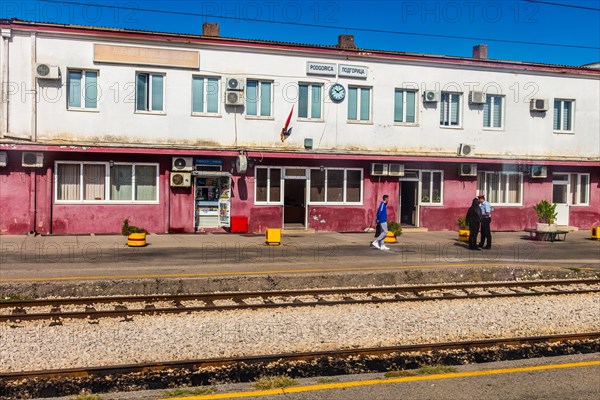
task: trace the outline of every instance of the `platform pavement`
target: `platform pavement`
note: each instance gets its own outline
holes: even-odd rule
[[[597,274],[600,270],[600,241],[590,239],[589,231],[571,232],[565,241],[551,242],[531,241],[527,232],[494,232],[492,250],[470,251],[466,244],[457,240],[457,232],[439,232],[413,232],[402,234],[397,244],[388,244],[390,251],[377,250],[369,245],[373,238],[373,233],[344,233],[322,232],[308,235],[300,234],[283,236],[281,246],[267,246],[263,235],[211,234],[188,234],[148,235],[146,248],[128,248],[125,237],[116,235],[43,236],[0,236],[0,295],[21,290],[36,296],[53,293],[68,294],[67,288],[80,281],[95,282],[93,292],[104,290],[113,293],[122,293],[135,280],[141,287],[133,291],[137,293],[166,290],[246,290],[268,287],[287,288],[304,285],[380,284],[384,282],[407,282],[425,271],[430,275],[427,282],[443,280],[433,276],[444,270],[452,270],[449,279],[466,279],[469,274],[476,279],[484,270],[510,268],[496,272],[484,279],[497,279],[497,275],[516,278],[515,269],[553,270],[557,278],[575,274]],[[261,284],[253,285],[251,277],[260,276]],[[204,279],[188,287],[185,280]],[[223,284],[224,280],[236,277],[237,283]],[[42,287],[51,283],[56,286],[49,292]],[[291,279],[291,275],[303,276],[305,280]],[[393,275],[403,270],[402,279]],[[121,287],[111,292],[108,287]],[[362,274],[362,278],[349,279]]]

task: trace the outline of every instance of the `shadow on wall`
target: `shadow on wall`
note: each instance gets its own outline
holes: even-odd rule
[[[248,187],[245,176],[242,176],[237,182],[239,199],[244,201],[248,199]]]

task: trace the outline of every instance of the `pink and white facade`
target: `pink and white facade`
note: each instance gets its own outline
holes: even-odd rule
[[[374,224],[374,211],[383,194],[390,195],[390,219],[431,230],[452,230],[478,191],[486,193],[494,207],[493,230],[516,230],[535,226],[536,218],[532,206],[543,198],[558,204],[559,224],[586,228],[600,223],[600,69],[557,66],[490,60],[480,53],[473,58],[416,55],[356,49],[350,37],[341,37],[338,45],[328,47],[222,38],[210,25],[202,36],[165,34],[1,20],[0,70],[3,87],[0,132],[0,234],[22,234],[33,231],[46,234],[118,233],[124,218],[155,233],[218,230],[209,223],[198,223],[198,209],[209,210],[219,193],[218,179],[231,179],[230,215],[247,217],[251,232],[261,232],[268,227],[302,227],[335,231],[361,231]],[[174,159],[191,161],[191,186],[173,185]],[[234,78],[243,86],[232,90],[241,100],[227,104],[229,78]],[[282,142],[280,135],[293,106],[289,136]],[[330,88],[341,84],[342,99],[333,100]],[[235,166],[242,154],[248,168]],[[392,173],[377,173],[382,168],[392,168]],[[39,75],[48,72],[51,80]],[[49,67],[39,72],[39,64]]]

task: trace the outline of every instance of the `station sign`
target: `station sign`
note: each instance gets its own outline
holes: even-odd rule
[[[317,75],[336,76],[336,64],[326,63],[312,62],[308,61],[307,64],[307,68],[306,73],[309,74]]]
[[[368,67],[362,66],[350,65],[340,64],[338,70],[338,76],[341,77],[357,78],[366,79],[368,74]]]

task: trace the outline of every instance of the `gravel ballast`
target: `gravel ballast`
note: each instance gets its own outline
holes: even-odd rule
[[[337,306],[210,312],[137,317],[127,321],[117,318],[104,318],[97,321],[65,320],[62,325],[50,326],[48,322],[38,321],[0,324],[0,363],[2,372],[66,368],[251,355],[442,342],[492,338],[600,331],[600,297],[596,294],[501,299],[458,300],[370,305],[341,305]]]

